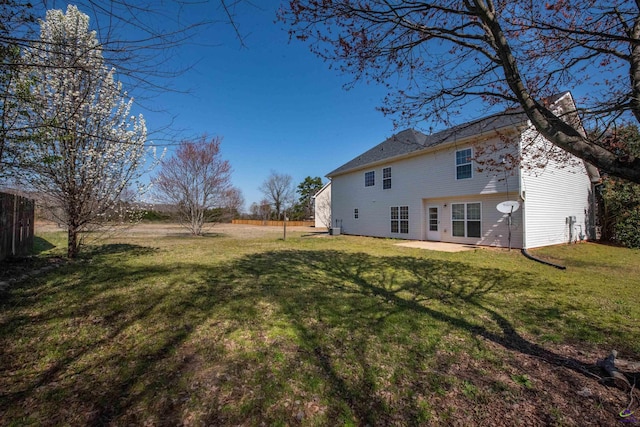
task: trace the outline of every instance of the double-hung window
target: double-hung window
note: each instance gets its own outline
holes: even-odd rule
[[[391,207],[390,217],[391,219],[391,233],[398,233],[399,231],[399,207]]]
[[[388,168],[383,168],[383,189],[390,189],[391,187],[391,167],[386,167]]]
[[[451,204],[452,214],[452,234],[456,237],[472,237],[477,238],[481,237],[481,203],[456,203]]]
[[[467,179],[472,178],[472,148],[465,149],[456,151],[456,180]]]
[[[375,186],[375,171],[368,171],[370,172],[365,172],[365,187]]]
[[[408,206],[395,206],[390,208],[391,228],[391,233],[409,234],[409,213]]]
[[[359,210],[358,208],[354,208],[354,219],[358,219],[359,217]]]
[[[408,206],[400,206],[399,212],[400,214],[400,233],[403,234],[407,234],[409,231],[409,215]]]

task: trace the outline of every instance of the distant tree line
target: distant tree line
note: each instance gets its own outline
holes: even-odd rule
[[[271,173],[259,188],[265,197],[258,203],[254,202],[249,208],[249,218],[259,220],[282,220],[286,214],[286,219],[295,221],[310,220],[314,219],[314,203],[313,196],[323,187],[322,178],[308,176],[301,182],[297,186],[294,191],[293,184],[293,179],[290,175],[282,174],[272,171]]]

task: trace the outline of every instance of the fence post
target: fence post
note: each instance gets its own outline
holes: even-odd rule
[[[14,194],[13,197],[13,214],[11,224],[12,245],[11,250],[11,255],[15,257],[16,251],[16,224],[18,216],[17,213],[17,206],[18,208],[17,198],[18,196]]]

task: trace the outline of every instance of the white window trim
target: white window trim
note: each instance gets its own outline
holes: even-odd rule
[[[451,223],[451,236],[457,238],[466,238],[473,239],[482,238],[483,229],[482,214],[482,202],[456,202],[450,203],[451,207],[451,213],[450,217]],[[474,219],[471,221],[480,221],[480,235],[471,237],[468,236],[468,223],[469,219],[467,217],[467,204],[479,204],[480,219]],[[454,229],[453,225],[454,221],[453,214],[453,205],[457,205],[459,204],[464,205],[464,220],[456,219],[455,221],[464,221],[464,236],[455,236],[453,229]]]
[[[454,158],[455,176],[456,180],[461,180],[472,179],[473,177],[473,163],[474,151],[472,147],[466,147],[468,148],[463,148],[455,150]],[[470,150],[471,154],[471,159],[469,163],[466,163],[458,165],[457,162],[457,153],[463,151],[467,151],[465,150]],[[458,167],[460,166],[464,166],[467,165],[471,165],[471,174],[469,177],[465,178],[458,178]]]
[[[375,187],[375,170],[371,170],[373,171],[365,171],[364,174],[365,188],[368,187]],[[373,178],[373,184],[369,185],[367,185],[367,176],[368,174],[372,174]]]
[[[384,190],[391,189],[392,187],[392,173],[391,166],[387,166],[382,168],[382,183],[383,183],[382,187]],[[389,169],[389,177],[385,179],[385,170]],[[385,187],[385,183],[388,181],[389,183],[389,187]]]
[[[389,225],[391,234],[405,235],[409,234],[410,225],[409,221],[410,215],[410,210],[408,205],[399,205],[395,206],[389,206],[390,221]],[[398,217],[394,219],[391,214],[391,210],[396,207],[398,212]],[[403,218],[401,213],[402,209],[400,208],[406,208],[407,219]],[[391,227],[391,223],[397,222],[397,231],[393,231]],[[407,228],[407,232],[402,232],[402,222],[406,222]]]

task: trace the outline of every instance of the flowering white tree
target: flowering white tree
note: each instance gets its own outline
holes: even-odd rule
[[[31,4],[10,0],[0,2],[0,141],[0,179],[8,177],[12,166],[14,166],[14,158],[12,150],[17,145],[15,139],[18,135],[18,119],[19,111],[17,103],[17,96],[13,82],[17,74],[20,54],[19,40],[27,38],[32,33],[28,28],[33,20],[31,12]]]
[[[16,144],[15,138],[18,133],[16,128],[18,121],[18,111],[15,93],[12,89],[15,74],[12,69],[11,71],[0,70],[0,179],[4,178],[9,175],[9,171],[13,163],[14,158],[13,154]],[[11,52],[8,50],[0,49],[0,62],[15,61],[19,55],[15,51]]]
[[[175,82],[175,78],[191,69],[193,64],[173,60],[176,54],[202,34],[207,34],[220,24],[228,24],[236,35],[240,45],[244,47],[244,39],[241,33],[238,18],[246,13],[244,7],[256,7],[251,2],[242,0],[218,0],[211,2],[184,0],[169,0],[160,2],[131,0],[76,0],[72,3],[90,15],[92,27],[99,35],[101,52],[108,67],[116,67],[120,81],[124,82],[130,93],[136,93],[136,102],[163,114],[170,114],[155,102],[154,95],[170,90]],[[17,123],[15,119],[22,112],[15,100],[22,94],[14,92],[15,86],[10,83],[17,72],[27,64],[16,59],[22,51],[38,40],[39,26],[38,18],[44,16],[46,10],[56,8],[61,2],[54,0],[44,0],[36,2],[23,0],[0,0],[0,183],[10,185],[17,181],[16,169],[22,167],[13,153],[27,149],[20,144],[24,126],[29,126],[28,122]],[[171,131],[168,127],[163,126],[151,132],[162,133]]]
[[[89,17],[70,4],[64,14],[62,10],[49,10],[41,24],[40,40],[31,44],[25,51],[22,59],[25,66],[19,80],[23,92],[28,94],[24,102],[29,140],[21,151],[24,177],[35,189],[47,195],[62,213],[57,220],[68,227],[68,257],[77,257],[80,241],[80,234],[94,224],[104,222],[108,213],[112,216],[124,191],[141,175],[140,166],[144,161],[146,134],[145,120],[141,117],[130,116],[132,101],[122,89],[122,85],[114,78],[115,70],[105,67],[101,48],[95,32],[89,30]]]

